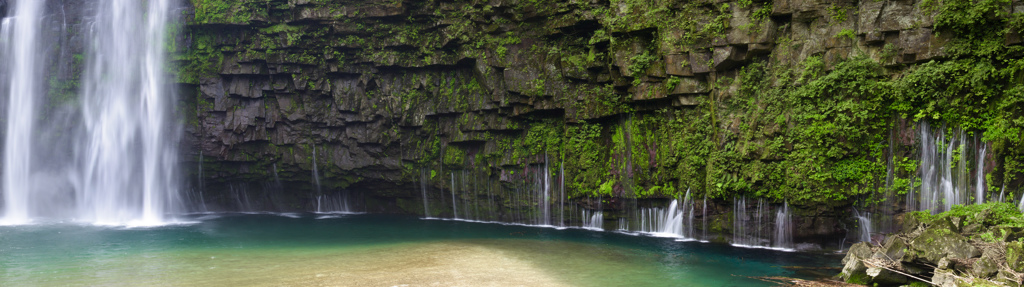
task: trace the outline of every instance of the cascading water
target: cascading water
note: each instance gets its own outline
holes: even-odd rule
[[[282,188],[283,187],[281,183],[280,178],[278,174],[278,169],[276,163],[275,163],[273,164],[272,165],[272,170],[274,178],[274,183],[278,188]]]
[[[85,127],[82,151],[83,167],[81,201],[81,219],[103,224],[162,224],[165,220],[165,213],[178,206],[176,143],[180,136],[180,128],[171,118],[172,97],[165,82],[164,67],[165,60],[164,42],[172,7],[172,0],[152,0],[147,2],[134,0],[104,0],[99,2],[100,7],[93,32],[94,48],[89,55],[89,67],[84,78],[82,111]]]
[[[748,212],[746,197],[734,198],[733,246],[789,250],[793,249],[792,230],[792,217],[789,212],[788,203],[784,201],[784,205],[776,209],[774,224],[770,224],[769,204],[763,199],[758,199],[757,208],[752,212]],[[770,232],[770,228],[774,228],[774,232]]]
[[[675,237],[683,239],[694,239],[697,235],[694,227],[695,209],[694,202],[688,189],[682,200],[672,200],[667,208],[655,207],[639,208],[635,217],[638,221],[638,226],[634,231],[651,234],[656,236]],[[625,230],[629,229],[628,223],[620,222],[620,229]]]
[[[9,87],[7,93],[8,97],[6,135],[4,151],[3,186],[5,208],[0,224],[25,224],[30,222],[33,212],[31,176],[33,151],[32,136],[36,119],[36,104],[34,100],[40,93],[39,85],[41,80],[40,59],[38,59],[40,26],[44,1],[21,1],[15,4],[14,16],[3,20],[3,35],[5,42],[4,57],[5,63],[11,63],[6,83]]]
[[[984,162],[986,155],[987,150],[987,146],[983,145],[978,151],[978,154],[976,162],[977,166],[976,171],[976,184],[975,191],[976,203],[980,204],[984,203],[985,189]]]
[[[548,158],[545,154],[545,159],[543,175],[543,186],[542,190],[544,195],[538,196],[540,201],[539,206],[541,209],[541,217],[539,221],[538,219],[538,224],[543,225],[550,225],[550,220],[551,216],[550,211],[550,195],[551,191],[550,184],[550,177],[551,179],[550,170],[548,164]]]
[[[694,221],[695,205],[688,189],[684,198],[683,207],[681,211],[685,216],[683,224],[681,227],[681,235],[686,238],[695,238],[696,236],[695,230],[693,222]]]
[[[316,202],[316,213],[329,214],[345,214],[354,213],[349,203],[348,193],[344,192],[340,192],[336,194],[330,194],[320,195],[315,198]]]
[[[950,210],[955,205],[976,203],[981,204],[985,201],[984,165],[987,149],[987,144],[979,143],[968,145],[966,134],[963,130],[957,129],[947,138],[945,127],[934,129],[923,120],[920,124],[921,154],[921,186],[919,190],[919,203],[915,205],[913,201],[912,192],[908,193],[907,202],[908,210],[928,210],[933,213],[937,213]],[[968,170],[969,160],[973,160],[976,167],[973,180]],[[970,148],[974,148],[976,152],[972,153]],[[972,201],[971,189],[974,189]]]
[[[457,191],[455,185],[455,179],[454,172],[452,172],[451,175],[451,180],[452,198],[453,218],[459,219],[456,198],[456,193]]]
[[[707,234],[707,217],[708,219],[707,212],[708,209],[707,204],[707,193],[704,194],[702,213],[702,226],[703,234],[701,239],[703,240],[707,240],[708,239]]]
[[[582,228],[586,229],[597,230],[603,230],[603,211],[597,210],[592,211],[584,209],[581,213],[581,218],[583,219]]]
[[[429,201],[427,193],[427,179],[428,181],[427,171],[425,168],[421,168],[420,173],[420,186],[422,194],[423,199],[424,217],[428,218],[430,217],[429,208]]]
[[[322,193],[320,180],[317,163],[316,158],[316,150],[315,145],[313,149],[312,160],[312,175],[313,183],[314,183],[317,195],[320,196]]]
[[[749,219],[747,211],[746,197],[741,197],[734,200],[734,207],[733,211],[734,215],[733,226],[733,237],[732,244],[736,245],[753,246],[759,245],[759,242],[756,242],[748,236],[749,230],[748,223]]]
[[[37,218],[69,219],[107,225],[158,225],[168,221],[168,213],[177,212],[182,202],[178,181],[176,145],[180,137],[180,127],[172,118],[173,92],[166,82],[164,41],[169,30],[167,24],[174,15],[172,0],[97,0],[93,15],[88,16],[87,48],[78,105],[51,110],[70,122],[59,127],[41,126],[38,99],[47,99],[40,84],[47,61],[39,54],[46,54],[41,35],[45,30],[71,33],[66,24],[57,29],[40,23],[47,1],[17,1],[13,17],[4,20],[5,63],[9,63],[6,80],[8,107],[4,157],[4,210],[2,222],[8,224],[26,224]],[[63,138],[73,153],[43,162],[47,156],[32,148],[52,144],[40,138],[39,134],[67,134],[74,138]],[[66,182],[66,193],[60,188],[55,189],[52,182]],[[47,102],[47,106],[69,104]],[[46,196],[55,193],[75,195]]]
[[[792,234],[792,216],[788,207],[788,201],[784,201],[783,207],[778,209],[776,214],[775,231],[772,248],[792,249],[794,245]]]
[[[858,238],[860,242],[871,242],[871,235],[873,231],[872,224],[870,219],[871,215],[870,213],[861,213],[854,209],[854,213],[859,225],[860,234]]]

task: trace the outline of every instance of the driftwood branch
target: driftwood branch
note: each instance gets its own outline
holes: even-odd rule
[[[866,260],[862,259],[858,259],[863,263],[872,267],[881,268],[895,273],[900,274],[919,281],[929,284],[933,286],[937,286],[938,285],[928,280],[903,272],[895,269],[872,263]]]

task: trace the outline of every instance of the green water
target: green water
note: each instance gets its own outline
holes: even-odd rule
[[[308,214],[295,218],[273,215],[206,215],[186,219],[197,223],[150,228],[118,228],[62,224],[0,227],[0,286],[108,285],[207,286],[391,286],[395,285],[432,286],[761,286],[768,284],[747,276],[778,276],[810,278],[836,272],[818,267],[837,267],[840,256],[737,248],[731,246],[571,229],[565,230],[376,215],[348,215],[337,218],[316,219],[318,215]]]

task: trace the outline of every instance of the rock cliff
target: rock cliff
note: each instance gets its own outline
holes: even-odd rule
[[[457,171],[502,190],[520,190],[547,176],[564,183],[565,197],[587,208],[621,210],[630,199],[680,198],[687,190],[710,197],[726,233],[731,219],[727,201],[742,195],[795,206],[800,236],[843,233],[853,225],[845,215],[852,204],[890,212],[915,208],[903,196],[921,189],[919,155],[928,121],[952,134],[963,131],[957,141],[989,152],[977,155],[965,146],[957,152],[973,166],[961,184],[982,182],[988,198],[1020,190],[1022,176],[1020,78],[1013,67],[1020,59],[1020,1],[898,1],[742,0],[647,1],[643,0],[503,1],[191,0],[176,51],[192,179],[208,202],[230,209],[238,199],[236,189],[276,189],[259,194],[280,209],[308,209],[315,195],[345,190],[354,193],[369,211],[423,214],[421,190],[453,190]]]

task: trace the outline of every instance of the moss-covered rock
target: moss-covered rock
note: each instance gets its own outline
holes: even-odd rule
[[[980,256],[981,252],[974,246],[969,243],[966,237],[950,230],[951,229],[936,226],[928,228],[920,235],[912,240],[906,256],[910,256],[910,261],[925,262],[937,262],[941,259],[945,258],[958,259],[964,260]]]
[[[1018,241],[1007,243],[1006,258],[1007,263],[1010,268],[1017,272],[1021,272],[1024,271],[1024,243]]]
[[[866,273],[868,267],[863,262],[863,260],[869,258],[872,254],[871,246],[866,243],[862,242],[853,245],[842,260],[844,266],[839,276],[845,281],[849,283],[860,284],[868,284],[871,278]]]
[[[999,270],[998,264],[996,260],[988,256],[983,256],[972,264],[971,274],[979,278],[987,278],[995,275]]]

